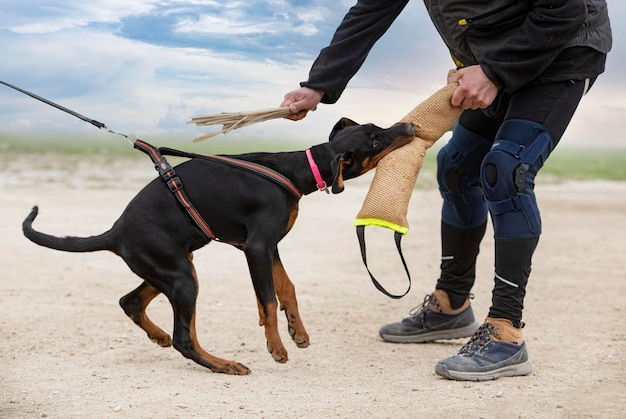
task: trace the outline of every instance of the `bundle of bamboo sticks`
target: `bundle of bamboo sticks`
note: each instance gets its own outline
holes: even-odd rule
[[[288,107],[280,107],[274,108],[242,112],[225,112],[217,114],[194,117],[186,123],[201,126],[222,125],[222,129],[196,138],[192,141],[195,143],[208,139],[220,134],[227,135],[230,131],[257,123],[273,119],[286,117],[290,112]]]

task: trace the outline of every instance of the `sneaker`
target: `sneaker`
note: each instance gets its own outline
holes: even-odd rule
[[[436,374],[449,379],[465,381],[479,381],[492,380],[505,376],[519,376],[529,374],[532,370],[532,365],[529,359],[525,342],[522,338],[521,328],[516,329],[508,319],[488,319],[473,335],[467,344],[463,346],[457,355],[439,361],[435,368]]]
[[[442,290],[436,290],[431,294],[426,296],[421,304],[410,311],[410,316],[398,322],[385,325],[380,328],[379,335],[385,341],[399,343],[424,343],[438,340],[470,337],[480,325],[475,319],[468,299],[462,308],[455,310],[451,310],[447,294]],[[442,311],[442,305],[449,307],[448,313]]]

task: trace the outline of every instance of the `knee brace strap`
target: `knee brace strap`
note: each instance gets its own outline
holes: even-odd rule
[[[533,237],[541,235],[541,220],[534,193],[534,178],[538,171],[542,167],[550,152],[552,146],[551,137],[547,129],[540,124],[525,120],[507,120],[503,125],[498,134],[498,138],[482,163],[481,178],[488,207],[492,216],[496,238],[510,238]]]

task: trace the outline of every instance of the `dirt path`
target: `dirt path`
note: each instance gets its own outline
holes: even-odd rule
[[[123,313],[116,301],[140,283],[119,258],[108,253],[74,254],[57,252],[34,245],[21,236],[21,222],[34,203],[41,206],[36,228],[58,235],[84,235],[100,233],[109,227],[141,185],[155,174],[148,164],[120,162],[114,167],[62,162],[45,163],[25,156],[4,164],[1,170],[4,187],[0,199],[1,260],[0,293],[0,328],[3,338],[0,348],[0,417],[15,418],[264,418],[408,418],[426,414],[432,417],[517,418],[618,418],[626,416],[626,271],[624,267],[626,243],[626,183],[596,182],[538,185],[537,193],[542,209],[545,230],[534,263],[526,301],[525,333],[534,367],[532,375],[481,383],[452,382],[434,375],[436,360],[454,354],[465,341],[418,345],[384,344],[377,336],[379,325],[400,319],[432,289],[438,268],[438,216],[440,200],[436,189],[415,191],[409,213],[410,231],[402,242],[414,280],[411,293],[397,302],[389,299],[374,289],[362,265],[352,223],[367,192],[368,178],[349,181],[343,194],[334,196],[318,193],[302,198],[300,218],[291,234],[281,243],[281,257],[298,291],[301,312],[313,344],[307,349],[297,349],[280,326],[291,360],[285,365],[276,364],[266,352],[263,331],[257,324],[256,304],[242,253],[226,245],[212,244],[196,253],[195,261],[201,281],[197,322],[199,339],[210,353],[244,363],[254,372],[245,378],[213,374],[180,356],[175,350],[156,347]],[[390,291],[401,292],[406,285],[389,231],[367,233],[372,269]],[[489,306],[493,260],[492,240],[485,240],[480,256],[474,306],[477,316],[484,316]],[[167,330],[171,327],[171,309],[163,298],[153,302],[149,314]]]

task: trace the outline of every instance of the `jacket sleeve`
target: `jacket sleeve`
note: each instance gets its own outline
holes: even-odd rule
[[[361,67],[372,47],[388,29],[407,4],[409,0],[359,0],[348,12],[337,29],[329,45],[322,50],[313,64],[307,81],[300,83],[301,86],[318,89],[326,92],[321,103],[335,103],[339,98],[350,80]]]
[[[527,17],[520,30],[501,47],[490,51],[484,54],[479,63],[487,76],[507,92],[512,92],[534,80],[548,67],[574,38],[585,20],[587,13],[586,5],[584,0],[534,0]]]

